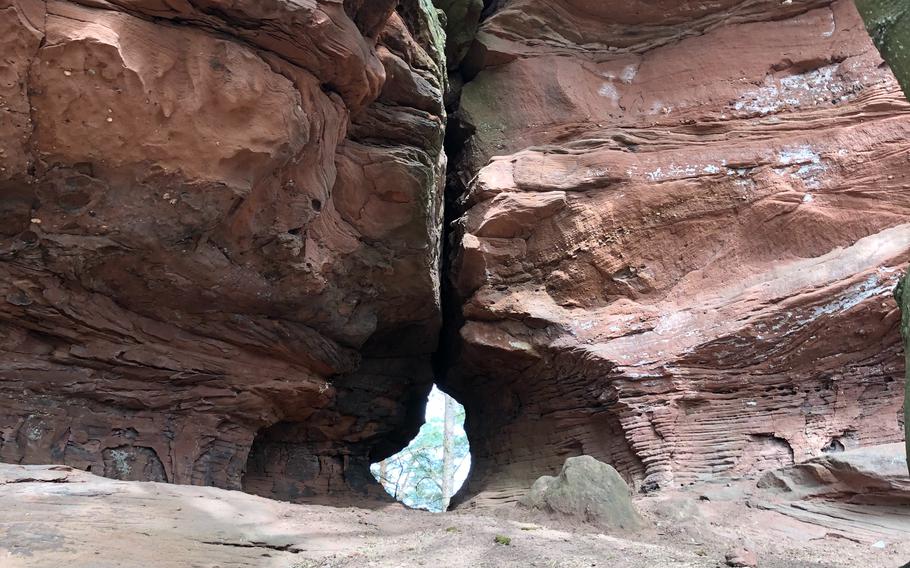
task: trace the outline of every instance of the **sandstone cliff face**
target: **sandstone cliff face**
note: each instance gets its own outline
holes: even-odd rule
[[[366,467],[404,446],[418,428],[446,304],[438,380],[464,404],[475,467],[462,499],[510,501],[573,455],[588,454],[613,465],[633,486],[647,488],[792,464],[829,451],[899,440],[903,361],[899,358],[898,313],[890,293],[910,255],[909,108],[849,1],[747,1],[436,0],[384,0],[0,0],[0,461],[24,463],[64,463],[110,477],[214,485],[286,499],[336,502],[348,492],[381,496]],[[445,104],[458,109],[448,131],[451,235],[445,280],[441,275]]]
[[[898,312],[890,293],[910,255],[909,107],[864,30],[852,2],[607,2],[517,0],[502,2],[482,26],[461,68],[467,77],[456,122],[463,147],[452,176],[454,191],[466,189],[453,247],[451,279],[460,318],[445,385],[466,407],[474,469],[462,497],[481,504],[511,500],[541,474],[555,472],[568,455],[589,454],[614,465],[628,480],[645,489],[724,474],[738,475],[806,460],[827,451],[901,440],[902,361],[899,355]]]
[[[0,460],[23,463],[64,463],[112,477],[213,485],[286,498],[318,497],[330,488],[368,490],[368,464],[402,447],[420,424],[420,404],[432,382],[429,363],[440,321],[438,272],[442,213],[444,44],[436,12],[428,1],[243,0],[158,2],[150,0],[0,0],[0,401]]]

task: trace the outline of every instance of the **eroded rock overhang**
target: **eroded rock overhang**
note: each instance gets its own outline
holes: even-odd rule
[[[372,491],[367,464],[401,448],[419,427],[421,405],[432,382],[430,360],[440,323],[439,264],[441,234],[445,72],[444,43],[436,11],[426,0],[176,2],[0,0],[0,421],[0,458],[11,463],[64,463],[113,477],[241,488],[279,498],[316,499],[322,495]]]

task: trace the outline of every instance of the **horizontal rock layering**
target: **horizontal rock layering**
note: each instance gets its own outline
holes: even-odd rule
[[[436,0],[446,19],[425,0],[0,0],[0,461],[66,464],[112,477],[214,485],[292,500],[338,499],[348,493],[381,495],[366,467],[404,446],[419,424],[441,325],[440,271],[446,102],[458,108],[448,139],[450,197],[459,199],[450,248],[444,350],[436,361],[443,386],[464,402],[475,467],[463,497],[481,504],[514,500],[540,475],[557,473],[567,457],[586,453],[611,464],[634,486],[644,488],[788,465],[831,451],[899,440],[902,385],[897,309],[890,293],[910,255],[909,108],[849,1]]]
[[[23,463],[64,463],[111,477],[212,485],[295,499],[373,488],[368,463],[396,451],[416,432],[431,381],[430,362],[440,321],[439,264],[441,233],[445,67],[444,40],[436,11],[428,1],[298,0],[177,1],[129,0],[0,0],[0,427],[0,460]]]
[[[631,482],[644,489],[724,474],[737,475],[799,462],[828,451],[901,440],[902,361],[899,355],[899,311],[890,294],[910,255],[910,167],[910,107],[873,46],[851,1],[674,2],[557,0],[504,1],[482,25],[462,67],[467,81],[456,118],[463,148],[451,177],[455,192],[464,187],[464,214],[456,223],[451,278],[462,318],[445,386],[466,405],[474,469],[461,498],[481,504],[514,500],[542,473],[555,473],[568,455],[588,454],[612,464]]]

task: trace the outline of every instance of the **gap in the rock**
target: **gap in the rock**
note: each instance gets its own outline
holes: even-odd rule
[[[372,474],[392,497],[410,507],[439,512],[447,510],[451,497],[459,490],[470,472],[471,460],[468,441],[464,428],[465,408],[434,385],[428,399],[425,414],[425,421],[416,437],[400,452],[371,466]]]

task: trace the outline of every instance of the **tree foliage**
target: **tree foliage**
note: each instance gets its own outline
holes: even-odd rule
[[[864,20],[869,33],[884,59],[888,62],[906,95],[910,96],[910,3],[906,0],[856,0],[857,7]]]
[[[890,66],[907,97],[910,98],[910,0],[856,0],[856,5],[865,22],[866,27],[883,58]],[[910,320],[910,272],[904,277],[895,294],[903,315],[901,330],[904,338],[907,367],[907,379],[905,383],[905,394],[904,417],[906,451],[908,456],[908,470],[910,470],[910,386]]]
[[[428,414],[427,419],[417,435],[405,449],[393,456],[372,466],[371,470],[374,476],[395,499],[411,507],[440,512],[447,508],[451,490],[443,491],[447,488],[454,488],[452,477],[465,463],[469,456],[468,442],[463,428],[465,412],[461,405],[452,401],[455,413],[451,435],[450,471],[446,477],[444,444],[446,423],[444,415]],[[449,397],[434,389],[433,396]]]

